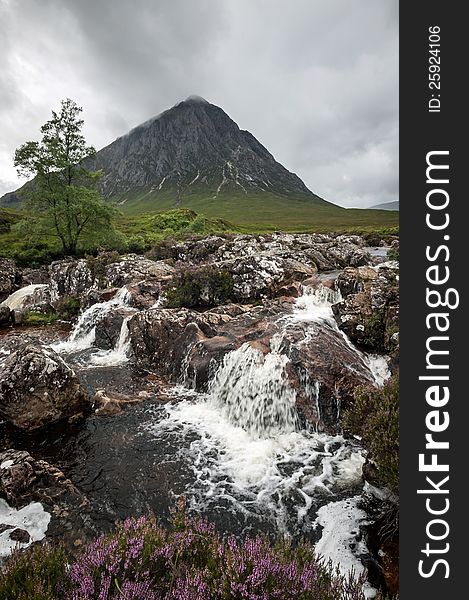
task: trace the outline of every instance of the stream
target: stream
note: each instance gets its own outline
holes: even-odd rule
[[[300,423],[295,406],[295,391],[289,387],[285,372],[289,358],[279,351],[283,334],[276,334],[266,355],[247,344],[228,353],[212,373],[207,392],[197,392],[188,377],[164,389],[164,394],[152,386],[152,374],[138,369],[137,361],[132,356],[127,321],[137,311],[129,306],[129,293],[123,286],[112,300],[93,305],[82,313],[66,340],[62,331],[54,341],[44,340],[71,365],[91,392],[101,389],[135,395],[145,393],[147,399],[112,417],[91,416],[82,424],[64,429],[56,428],[54,437],[41,441],[33,436],[25,436],[15,444],[59,467],[91,501],[93,521],[98,531],[110,530],[117,519],[152,511],[166,520],[178,497],[184,496],[190,510],[207,517],[224,533],[242,536],[263,532],[273,535],[279,532],[295,541],[303,537],[317,543],[317,550],[338,564],[345,574],[352,566],[356,572],[364,571],[361,559],[368,553],[359,526],[366,523],[367,516],[361,507],[363,451],[358,442],[319,432]],[[284,331],[295,322],[321,325],[339,331],[330,306],[340,300],[340,293],[321,285],[317,289],[304,288],[291,313],[278,318]],[[127,310],[115,348],[104,350],[94,347],[96,323],[117,308]],[[386,357],[363,354],[340,332],[369,373],[370,382],[380,386],[389,375]],[[312,395],[319,384],[312,382]]]

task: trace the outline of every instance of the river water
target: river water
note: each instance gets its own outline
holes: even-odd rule
[[[152,386],[152,374],[138,371],[132,361],[126,318],[114,349],[104,351],[93,347],[96,323],[107,313],[120,308],[129,308],[129,294],[123,287],[113,300],[95,305],[83,313],[68,338],[51,344],[72,365],[91,392],[102,389],[136,395],[144,391],[149,399],[116,416],[106,418],[94,416],[71,430],[56,430],[53,439],[23,438],[20,443],[36,457],[43,458],[60,467],[91,501],[93,519],[99,531],[110,529],[117,519],[152,511],[166,519],[179,496],[185,497],[190,510],[206,516],[223,532],[246,536],[261,531],[271,534],[280,533],[296,540],[303,536],[318,543],[318,549],[346,572],[352,567],[360,573],[363,569],[360,559],[367,551],[359,530],[368,518],[359,503],[362,487],[363,451],[358,442],[301,427],[295,410],[295,392],[290,388],[285,374],[288,358],[280,352],[281,333],[271,342],[271,351],[265,356],[246,344],[226,355],[214,373],[206,393],[197,393],[185,380],[164,390],[164,396]],[[321,285],[317,290],[306,288],[296,302],[292,313],[281,318],[284,331],[294,322],[317,323],[337,330],[330,306],[341,299],[339,293]],[[370,381],[380,386],[389,375],[385,357],[369,356],[353,349],[368,370]]]

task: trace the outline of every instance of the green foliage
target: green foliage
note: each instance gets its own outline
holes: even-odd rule
[[[225,271],[221,271],[215,267],[210,266],[201,268],[189,269],[183,271],[173,280],[171,288],[166,291],[166,300],[167,306],[172,308],[185,307],[189,308],[210,307],[223,304],[232,299],[234,282],[231,274]]]
[[[101,251],[96,257],[92,256],[87,256],[87,265],[94,279],[96,279],[101,287],[106,287],[105,275],[107,266],[119,260],[119,253],[116,251]]]
[[[361,387],[356,390],[354,404],[344,414],[343,426],[347,430],[362,437],[363,443],[369,451],[369,457],[376,465],[381,482],[394,493],[398,495],[399,485],[399,378],[396,374],[381,388],[375,388]]]
[[[4,234],[10,232],[12,225],[19,221],[21,219],[21,215],[16,211],[9,209],[0,207],[0,234]]]
[[[81,306],[81,302],[79,297],[73,296],[61,296],[55,304],[55,308],[58,318],[68,321],[72,320],[75,317],[79,314]]]
[[[387,253],[387,257],[390,261],[391,260],[399,261],[399,249],[398,247],[396,248],[390,248]]]
[[[38,326],[47,324],[51,323],[55,321],[60,317],[54,312],[50,312],[44,313],[33,311],[27,311],[23,317],[22,323],[25,325],[34,326]]]
[[[382,237],[379,232],[371,232],[363,234],[364,240],[367,245],[373,247],[377,247],[381,244]]]
[[[36,545],[24,551],[15,553],[9,558],[7,569],[0,572],[0,600],[56,600],[60,596],[56,593],[59,583],[64,580],[66,574],[67,560],[67,555],[62,547],[50,548],[46,546]]]
[[[79,118],[82,110],[72,100],[68,99],[61,103],[61,112],[52,111],[52,119],[41,127],[42,137],[41,142],[27,142],[16,150],[14,163],[20,175],[34,177],[33,181],[23,187],[22,193],[25,197],[27,206],[35,214],[19,223],[29,236],[38,237],[47,235],[57,237],[61,242],[64,254],[76,255],[79,241],[86,232],[103,232],[111,228],[111,219],[116,211],[102,200],[95,188],[100,172],[90,172],[85,165],[95,154],[94,148],[87,146],[81,131],[84,121]]]
[[[379,310],[373,313],[365,322],[364,327],[365,327],[362,345],[376,352],[385,352],[385,329],[386,317],[385,310]]]

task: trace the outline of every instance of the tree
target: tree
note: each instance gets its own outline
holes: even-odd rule
[[[59,238],[65,255],[76,255],[78,244],[83,235],[92,231],[108,232],[114,210],[102,200],[96,189],[96,185],[101,173],[87,169],[95,155],[95,148],[87,146],[82,131],[84,121],[79,117],[82,110],[74,101],[68,99],[61,101],[61,108],[59,112],[52,111],[52,119],[40,127],[43,135],[41,142],[26,142],[15,151],[14,163],[19,175],[35,178],[22,189],[29,207],[35,214],[35,224],[43,227],[49,233]]]

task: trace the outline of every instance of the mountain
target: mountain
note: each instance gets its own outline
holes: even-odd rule
[[[159,210],[179,206],[203,208],[208,202],[211,212],[223,202],[260,199],[262,204],[270,197],[275,204],[291,200],[298,202],[337,208],[311,192],[298,176],[284,168],[251,133],[243,130],[220,108],[199,97],[191,96],[186,100],[133,129],[98,152],[95,158],[88,163],[89,168],[103,170],[103,176],[99,183],[100,191],[105,199],[113,200],[125,211]],[[11,193],[0,199],[0,205],[15,205],[18,201],[16,194]]]
[[[395,211],[399,211],[399,201],[393,201],[391,202],[383,203],[371,206],[370,209],[379,210]]]

